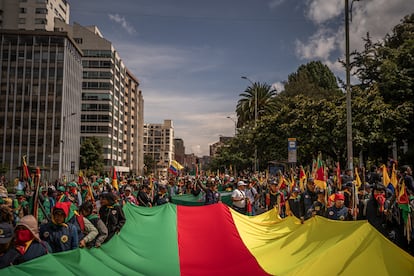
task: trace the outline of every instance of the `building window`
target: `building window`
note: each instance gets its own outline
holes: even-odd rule
[[[20,13],[25,14],[27,13],[27,9],[25,8],[20,8]]]
[[[81,38],[74,38],[74,41],[78,44],[82,44],[83,43],[83,39]]]
[[[35,11],[36,14],[47,14],[48,12],[49,11],[45,8],[36,8]]]
[[[35,18],[35,24],[47,24],[47,19],[37,18]]]
[[[18,24],[25,24],[26,22],[26,18],[19,18]]]

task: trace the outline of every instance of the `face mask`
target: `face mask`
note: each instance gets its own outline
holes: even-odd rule
[[[377,194],[373,196],[375,197],[375,199],[379,205],[378,210],[381,214],[384,210],[385,196],[384,194]]]
[[[21,230],[17,230],[16,233],[16,244],[23,244],[27,242],[28,241],[32,240],[34,236],[33,235],[31,231],[27,229],[23,229]]]

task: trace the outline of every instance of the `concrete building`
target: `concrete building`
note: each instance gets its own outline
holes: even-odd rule
[[[125,109],[124,136],[123,145],[124,143],[123,158],[123,163],[130,168],[131,172],[136,175],[143,175],[144,163],[143,139],[144,113],[144,103],[142,93],[139,89],[139,81],[128,69],[126,70],[124,107]]]
[[[67,24],[69,23],[70,7],[66,0],[0,0],[0,29],[29,30],[40,30],[55,31],[55,26],[54,19],[58,18]]]
[[[43,178],[53,180],[62,175],[72,177],[79,171],[80,125],[81,107],[80,109],[82,76],[81,51],[70,37],[65,33],[41,31],[0,30],[0,159],[0,164],[9,168],[7,176],[10,180],[21,175],[20,167],[24,155],[29,166],[41,167]]]
[[[105,169],[109,171],[111,167],[115,167],[118,172],[141,175],[144,166],[143,161],[143,134],[143,98],[139,88],[138,79],[128,70],[111,42],[104,38],[97,26],[82,26],[76,23],[72,26],[56,21],[56,27],[67,31],[82,50],[83,54],[82,62],[83,66],[82,101],[81,136],[81,142],[88,137],[97,137],[103,144]]]
[[[175,159],[175,160],[182,165],[184,164],[185,156],[185,148],[183,139],[179,138],[174,138]]]
[[[144,124],[144,154],[150,156],[155,162],[155,168],[152,169],[157,177],[164,176],[168,175],[168,168],[171,160],[174,160],[174,129],[172,120],[164,120],[163,124]]]
[[[215,157],[218,151],[221,147],[225,146],[225,144],[229,142],[233,137],[229,137],[221,136],[219,137],[219,141],[210,145],[210,157]]]
[[[78,24],[69,25],[69,4],[64,0],[0,0],[0,31],[3,35],[0,61],[3,67],[0,81],[3,89],[0,95],[4,100],[0,104],[4,125],[0,125],[2,131],[2,158],[4,164],[14,164],[16,160],[27,154],[29,165],[41,165],[50,170],[50,177],[60,177],[79,173],[79,159],[80,143],[88,137],[94,136],[101,140],[104,150],[105,171],[114,166],[117,171],[141,175],[144,167],[143,150],[143,97],[139,87],[139,81],[126,67],[110,41],[106,40],[96,26],[84,27]],[[36,149],[33,155],[28,147],[50,142],[57,143],[60,147],[59,151],[48,149],[49,145],[43,145],[43,151]],[[18,154],[7,155],[8,146],[19,147]],[[34,114],[19,115],[23,110]],[[51,135],[48,131],[50,127],[54,128]],[[10,126],[16,133],[10,134]],[[55,173],[56,161],[59,168]],[[59,137],[52,137],[59,131]],[[27,139],[28,134],[34,136]],[[15,29],[10,32],[5,29]],[[23,28],[27,31],[17,31]],[[27,30],[42,30],[31,32]],[[37,109],[36,115],[32,109]]]

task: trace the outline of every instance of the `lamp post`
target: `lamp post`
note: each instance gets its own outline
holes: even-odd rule
[[[231,117],[229,116],[225,117],[233,121],[234,125],[234,136],[236,136],[237,132],[237,121]]]
[[[254,117],[254,125],[256,131],[258,115],[257,100],[257,89],[254,84],[249,78],[245,76],[241,76],[241,78],[247,80],[251,83],[252,87],[254,90],[255,96],[254,94],[255,100]],[[255,143],[254,148],[254,173],[256,173],[257,169],[257,146]]]
[[[352,6],[354,1],[360,1],[358,0],[352,0],[351,5],[351,9],[349,9],[349,0],[345,0],[345,44],[346,65],[345,63],[346,71],[346,115],[347,137],[347,155],[348,167],[351,171],[353,177],[353,154],[352,131],[352,112],[351,97],[350,74],[350,57],[349,24],[350,20],[349,16],[352,15]]]
[[[66,126],[66,119],[69,117],[76,115],[76,112],[72,112],[72,113],[68,115],[64,115],[62,119],[62,134],[61,139],[60,141],[62,145],[62,149],[61,156],[62,159],[60,163],[60,169],[59,176],[62,177],[65,173],[65,164],[66,166],[65,157],[65,142],[64,140],[66,136],[65,134]]]

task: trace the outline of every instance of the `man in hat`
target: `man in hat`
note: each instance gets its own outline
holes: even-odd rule
[[[243,181],[239,181],[237,184],[237,189],[235,189],[232,193],[231,197],[232,201],[232,208],[238,212],[242,214],[246,214],[247,209],[248,199],[246,196],[245,191],[247,184]]]
[[[149,187],[147,184],[143,184],[140,189],[137,199],[140,206],[148,207],[152,207],[152,204],[151,199],[149,196]]]
[[[13,226],[10,224],[5,222],[1,222],[0,225],[0,269],[12,265],[19,256],[19,254],[16,249],[12,246],[11,246],[14,235],[13,230]]]
[[[66,190],[64,186],[59,186],[57,190],[56,202],[67,202],[71,201],[69,199],[66,195]]]
[[[315,186],[314,179],[312,178],[308,178],[307,182],[306,189],[302,194],[301,199],[303,201],[304,215],[304,220],[309,219],[312,215],[312,211],[309,210],[313,207],[314,202],[317,201],[318,196],[316,192],[315,191]]]
[[[41,239],[45,241],[49,244],[51,248],[53,253],[66,251],[78,248],[79,240],[78,236],[78,232],[76,226],[66,221],[68,217],[70,210],[71,202],[57,202],[55,206],[52,211],[52,218],[50,223],[44,224],[40,226],[40,235]]]
[[[278,209],[278,213],[282,218],[285,217],[285,198],[283,193],[279,191],[278,183],[274,180],[269,180],[269,191],[266,195],[266,206],[267,210],[269,210],[275,207]]]
[[[157,206],[169,203],[170,201],[171,203],[171,197],[167,192],[167,188],[165,184],[159,184],[158,187],[158,192],[155,196],[153,200],[154,206]]]
[[[20,264],[47,254],[51,250],[48,244],[40,239],[39,234],[39,230],[37,221],[35,217],[31,215],[23,217],[17,224],[14,231],[16,236],[15,243],[16,249],[20,254],[19,258],[13,264]]]
[[[304,212],[303,199],[302,201],[301,196],[300,191],[298,187],[294,187],[291,194],[290,194],[288,199],[286,202],[286,215],[290,216],[294,216],[300,219],[302,224],[304,221]]]
[[[14,206],[13,207],[15,215],[15,220],[16,222],[21,218],[24,216],[29,214],[30,212],[29,208],[29,204],[26,198],[25,192],[22,190],[18,190],[16,193],[16,200],[14,200],[13,204]]]
[[[328,208],[327,211],[326,217],[333,220],[342,220],[342,221],[346,220],[350,220],[353,218],[350,214],[349,209],[345,206],[344,205],[344,201],[345,199],[344,194],[340,193],[336,193],[334,199],[334,204],[333,206]]]
[[[257,182],[257,181],[254,177],[249,183],[245,191],[246,196],[249,200],[252,207],[251,214],[252,216],[256,215],[256,205],[259,199],[260,195],[254,186]]]
[[[132,193],[132,188],[130,186],[126,186],[124,190],[123,199],[123,205],[124,205],[128,202],[135,205],[139,205],[137,200],[133,194]]]
[[[326,213],[326,205],[325,194],[325,190],[321,189],[316,189],[317,198],[312,205],[308,210],[308,217],[312,217],[316,215],[320,216],[324,216]]]
[[[221,201],[221,197],[219,192],[218,191],[218,187],[216,182],[207,182],[207,186],[205,186],[200,182],[202,181],[198,181],[197,184],[205,193],[205,200],[204,205],[209,205],[217,203]]]
[[[106,242],[112,238],[117,232],[118,234],[125,223],[126,219],[124,213],[121,207],[117,202],[116,196],[112,193],[102,193],[100,198],[101,206],[99,210],[99,215],[102,220],[106,226],[108,230],[108,235],[105,241]]]

